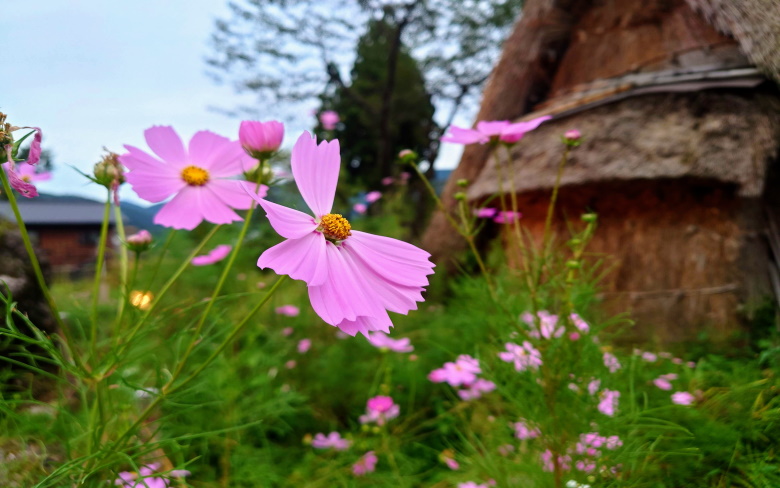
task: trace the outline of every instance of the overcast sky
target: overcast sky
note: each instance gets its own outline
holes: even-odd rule
[[[197,130],[208,129],[235,139],[239,121],[208,109],[215,106],[231,108],[252,99],[239,97],[230,87],[216,85],[206,74],[205,58],[209,52],[209,41],[215,17],[227,17],[227,0],[135,0],[129,3],[100,0],[39,0],[35,2],[12,2],[3,9],[3,45],[15,47],[4,51],[4,74],[0,96],[0,111],[7,113],[12,124],[42,127],[44,133],[43,146],[53,152],[56,167],[53,180],[38,185],[41,192],[102,197],[102,189],[89,185],[69,165],[88,172],[101,155],[103,145],[119,153],[126,143],[144,148],[143,130],[154,124],[173,125],[186,141]],[[289,125],[285,145],[292,144],[298,133],[314,124],[308,114],[302,114],[296,127]],[[460,148],[445,149],[436,167],[451,167],[457,163]],[[124,185],[122,198],[141,203],[129,187]],[[274,118],[273,111],[269,111],[268,119]]]

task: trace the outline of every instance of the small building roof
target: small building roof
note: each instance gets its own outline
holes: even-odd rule
[[[99,225],[103,222],[104,203],[76,196],[41,195],[30,199],[18,197],[17,201],[22,218],[27,225],[45,225],[49,226],[66,225]],[[8,201],[1,201],[0,206],[0,218],[14,221],[15,217]],[[114,212],[110,212],[109,219],[110,224],[115,223]]]

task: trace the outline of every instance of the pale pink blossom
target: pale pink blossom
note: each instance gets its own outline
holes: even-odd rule
[[[606,351],[603,355],[603,359],[604,365],[609,369],[610,373],[614,373],[622,367],[618,359],[612,354]]]
[[[140,198],[155,203],[174,197],[155,214],[154,223],[172,228],[192,230],[204,220],[217,224],[226,224],[243,219],[232,209],[249,209],[253,202],[240,181],[233,178],[242,174],[248,157],[238,141],[233,141],[209,131],[198,131],[191,139],[187,148],[171,126],[155,126],[145,131],[146,142],[155,154],[154,156],[132,146],[125,145],[126,154],[119,156],[119,161],[130,170],[126,175],[126,179]],[[256,189],[258,195],[265,196],[268,187],[262,185]]]
[[[458,396],[464,401],[468,401],[480,398],[485,393],[495,390],[497,384],[479,377],[475,382],[463,385],[462,389],[457,391]]]
[[[441,138],[441,141],[462,144],[470,144],[477,143],[484,144],[491,141],[499,141],[507,143],[514,143],[520,140],[524,134],[536,128],[545,121],[552,117],[544,116],[526,122],[512,123],[508,121],[478,121],[475,129],[463,128],[451,125],[448,129],[448,134]]]
[[[334,130],[340,121],[339,115],[334,111],[330,110],[326,110],[321,113],[319,117],[320,122],[325,130]]]
[[[592,460],[578,460],[575,464],[575,468],[580,471],[587,473],[593,472],[596,468],[596,462]]]
[[[354,211],[358,214],[362,215],[366,213],[368,208],[366,204],[362,203],[355,203],[353,206],[353,211]]]
[[[388,186],[394,183],[394,179],[392,176],[388,176],[381,179],[381,184],[385,186]]]
[[[275,309],[276,314],[285,316],[294,317],[299,315],[300,311],[298,307],[293,305],[283,305]]]
[[[672,389],[673,387],[671,383],[668,379],[661,377],[660,377],[653,380],[653,384],[660,389],[668,391]]]
[[[695,396],[688,392],[676,392],[671,395],[671,399],[673,403],[680,405],[691,405],[695,400]]]
[[[338,451],[342,451],[347,449],[352,445],[352,441],[341,437],[340,433],[333,431],[326,436],[322,433],[315,434],[311,444],[315,449],[334,449]]]
[[[475,383],[477,379],[476,375],[482,373],[478,360],[468,355],[460,355],[455,362],[446,362],[442,368],[432,371],[428,377],[431,382],[445,382],[454,387]]]
[[[580,334],[577,332],[571,332],[569,335],[569,339],[572,341],[576,341],[580,339]]]
[[[410,343],[410,339],[408,338],[393,339],[383,332],[373,332],[368,335],[368,340],[371,345],[380,349],[386,349],[390,351],[401,353],[407,353],[413,351],[414,347]]]
[[[599,393],[600,400],[597,409],[603,414],[609,416],[614,416],[617,410],[620,393],[619,391],[605,389]]]
[[[489,484],[477,484],[476,482],[472,481],[468,481],[466,482],[458,483],[457,488],[489,488]]]
[[[458,470],[460,466],[458,462],[454,459],[449,457],[444,457],[444,462],[447,467],[452,470]]]
[[[306,353],[310,348],[312,343],[310,339],[306,338],[304,338],[298,342],[297,349],[298,352],[302,354]]]
[[[360,424],[375,423],[378,425],[383,425],[389,420],[398,417],[401,408],[395,403],[391,397],[380,395],[369,399],[367,403],[366,414],[359,417]]]
[[[524,419],[520,419],[519,421],[513,424],[515,432],[515,436],[517,439],[524,440],[536,438],[540,436],[541,432],[538,426],[533,425],[528,421]]]
[[[340,166],[339,141],[317,143],[307,132],[298,139],[292,151],[292,170],[297,186],[314,217],[260,198],[255,198],[265,211],[273,228],[287,240],[263,252],[256,265],[261,268],[271,268],[278,274],[283,274],[307,282],[310,301],[316,313],[327,323],[353,336],[359,332],[367,336],[370,331],[380,330],[387,333],[393,325],[387,311],[404,314],[417,308],[416,302],[424,301],[422,294],[434,267],[427,252],[402,241],[352,230],[350,224],[339,214],[331,213]]]
[[[487,207],[483,208],[474,209],[473,214],[478,218],[493,218],[497,214],[498,210],[496,208]]]
[[[246,153],[256,159],[266,159],[273,153],[279,150],[283,140],[284,134],[284,126],[281,122],[275,121],[262,122],[256,121],[242,121],[239,128],[239,140]]]
[[[580,139],[581,138],[581,134],[579,130],[575,129],[567,130],[564,134],[564,138],[565,138],[572,141],[576,141]]]
[[[538,312],[537,315],[539,319],[539,325],[538,330],[533,314],[526,312],[521,315],[521,319],[529,326],[531,330],[529,334],[532,338],[538,339],[543,338],[548,339],[561,337],[566,330],[563,326],[558,324],[558,316],[543,310]]]
[[[133,250],[139,252],[148,249],[152,242],[153,238],[151,234],[146,230],[141,230],[127,237],[126,240],[127,245]]]
[[[194,266],[202,266],[214,264],[226,258],[230,253],[232,249],[232,245],[218,245],[211,251],[205,255],[195,256],[190,263]]]
[[[522,346],[512,343],[505,343],[506,352],[498,352],[499,358],[503,361],[513,363],[516,371],[521,372],[527,369],[538,369],[542,364],[541,354],[529,341],[524,341]]]
[[[641,357],[644,361],[649,362],[653,362],[657,361],[658,357],[657,355],[651,352],[646,351],[641,354]]]
[[[518,212],[510,211],[499,211],[493,219],[495,223],[502,224],[509,224],[513,223],[517,221],[522,217],[522,213]]]
[[[371,191],[365,195],[365,200],[369,203],[373,203],[377,201],[382,198],[382,193],[378,191]]]
[[[154,463],[140,468],[138,473],[130,472],[122,472],[118,473],[118,477],[113,483],[122,488],[169,488],[172,484],[171,478],[182,478],[190,475],[190,472],[185,470],[173,470],[163,475],[153,476],[159,472],[160,467],[160,463]]]
[[[600,387],[601,384],[601,380],[597,379],[592,379],[588,384],[587,389],[590,395],[595,395],[598,391]]]
[[[590,328],[588,323],[577,314],[575,313],[570,314],[570,319],[572,323],[580,332],[585,333],[589,332]]]
[[[375,451],[369,451],[354,464],[352,468],[354,475],[358,476],[362,476],[370,472],[374,472],[378,459],[374,452]]]

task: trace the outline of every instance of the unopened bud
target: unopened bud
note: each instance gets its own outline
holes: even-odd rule
[[[411,164],[417,161],[418,157],[417,153],[409,149],[405,149],[400,151],[398,155],[400,162],[405,164],[407,163]]]
[[[469,185],[469,181],[466,179],[461,179],[457,180],[457,185],[461,187],[466,187]]]
[[[454,198],[459,201],[463,201],[466,200],[467,197],[465,193],[461,192],[457,192],[456,194],[455,192]]]
[[[582,240],[577,238],[572,238],[568,243],[570,247],[577,247],[582,244]]]
[[[110,189],[114,189],[125,181],[124,174],[124,170],[118,160],[118,154],[107,150],[107,154],[100,161],[94,165],[93,174],[97,183]]]
[[[140,253],[149,249],[153,241],[153,237],[148,231],[144,230],[140,230],[138,233],[128,236],[126,240],[126,245],[128,249],[136,253]]]
[[[595,222],[598,218],[596,213],[586,213],[581,216],[581,220],[585,222],[590,223]]]
[[[567,268],[572,269],[580,269],[582,265],[581,266],[581,262],[573,260],[570,260],[566,262],[566,264]]]
[[[312,444],[313,438],[311,434],[305,434],[302,440],[302,443],[307,446]]]
[[[575,147],[580,145],[582,136],[579,130],[573,129],[565,132],[562,139],[563,143],[571,147]]]

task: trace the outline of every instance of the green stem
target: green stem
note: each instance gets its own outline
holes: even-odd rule
[[[567,146],[563,154],[559,164],[555,182],[545,222],[543,238],[543,246],[542,251],[546,252],[550,236],[550,232],[554,210],[557,200],[561,180],[563,172],[568,160],[569,151],[569,147]]]
[[[242,228],[226,265],[211,296],[205,309],[201,314],[190,341],[174,372],[174,376],[178,375],[185,366],[188,359],[198,342],[200,342],[200,334],[205,324],[207,318],[216,300],[239,253],[249,227],[256,204],[253,202],[246,214]]]
[[[117,233],[120,243],[119,251],[120,273],[120,290],[123,295],[118,302],[117,319],[117,327],[119,327],[125,311],[129,295],[128,272],[128,251],[126,245],[126,236],[120,206],[114,205],[114,214],[116,223]]]
[[[63,322],[57,306],[45,281],[38,259],[32,246],[30,238],[20,212],[16,198],[11,188],[5,171],[0,170],[0,179],[4,191],[14,214],[23,242],[25,248],[28,254],[37,282],[52,313],[53,318],[59,330],[63,333],[66,346],[78,369],[87,375],[89,374],[81,359],[78,355],[74,348],[75,341],[67,326]]]
[[[95,270],[95,274],[93,287],[90,332],[90,350],[94,360],[97,355],[97,349],[98,305],[103,267],[105,256],[109,223],[111,204],[111,196],[110,189],[107,193],[107,199],[105,204],[100,236],[98,246],[98,253]]]
[[[152,270],[152,275],[147,284],[144,290],[150,290],[155,281],[157,275],[160,269],[165,256],[173,239],[176,234],[176,228],[169,231],[165,242],[157,260]]]

